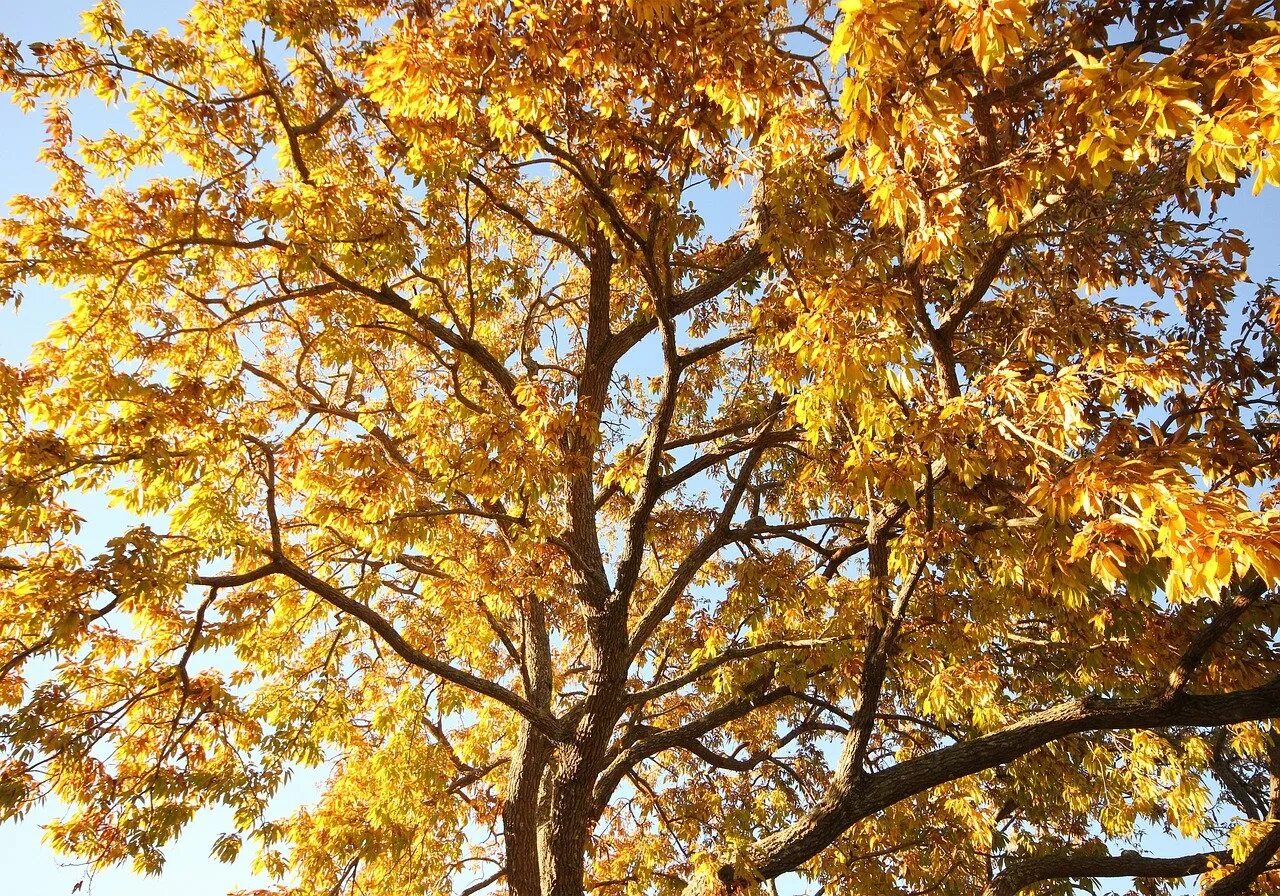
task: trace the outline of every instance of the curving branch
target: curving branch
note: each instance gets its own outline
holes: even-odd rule
[[[983,889],[983,896],[1014,896],[1034,884],[1052,880],[1068,879],[1077,880],[1119,877],[1176,879],[1199,874],[1211,868],[1232,861],[1228,851],[1209,852],[1168,858],[1146,856],[1129,851],[1117,855],[1070,851],[1020,859],[1009,864]]]
[[[276,560],[278,571],[335,607],[360,620],[378,635],[404,660],[448,682],[499,702],[518,712],[543,734],[554,739],[561,739],[564,735],[563,727],[553,715],[534,706],[518,694],[497,683],[457,668],[424,652],[407,642],[391,622],[369,606],[352,598],[340,589],[310,573],[286,557],[280,556]]]
[[[699,738],[762,707],[776,702],[792,695],[793,691],[787,687],[768,688],[769,680],[767,675],[755,688],[753,692],[733,700],[689,722],[671,729],[640,728],[641,738],[617,751],[600,776],[593,790],[595,804],[602,807],[629,771],[642,761],[667,750],[686,747]]]
[[[671,297],[669,312],[673,317],[689,312],[702,304],[718,297],[761,268],[768,259],[768,255],[758,242],[748,246],[737,257],[707,279],[685,291]],[[658,327],[657,315],[634,320],[616,333],[610,341],[608,358],[615,362]]]
[[[1183,692],[1212,649],[1226,634],[1233,624],[1251,607],[1262,599],[1267,591],[1265,583],[1255,573],[1239,587],[1229,601],[1225,601],[1222,610],[1207,624],[1200,631],[1185,650],[1177,666],[1170,674],[1167,696],[1174,696]]]
[[[1204,889],[1203,896],[1244,896],[1251,891],[1252,885],[1263,874],[1276,869],[1271,867],[1272,861],[1280,851],[1280,819],[1273,822],[1270,829],[1250,852],[1248,856],[1227,874]]]
[[[761,839],[752,852],[753,873],[767,880],[794,869],[827,847],[854,824],[893,805],[945,783],[1017,760],[1041,747],[1069,736],[1088,732],[1177,727],[1210,727],[1280,718],[1280,677],[1258,688],[1217,695],[1180,694],[1170,699],[1159,697],[1142,700],[1087,699],[1071,701],[1037,712],[1003,729],[970,741],[949,745],[870,775],[853,768],[834,780],[827,798],[797,822]]]
[[[336,608],[362,621],[404,660],[448,682],[499,702],[516,711],[545,736],[555,739],[563,737],[563,726],[549,711],[535,706],[518,694],[499,684],[460,669],[427,654],[407,641],[389,620],[370,607],[350,597],[339,588],[317,577],[281,554],[266,564],[245,572],[216,575],[197,575],[190,580],[192,584],[217,588],[241,586],[274,575],[284,575]]]

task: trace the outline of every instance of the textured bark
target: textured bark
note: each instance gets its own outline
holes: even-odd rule
[[[1161,728],[1175,726],[1215,726],[1273,718],[1280,710],[1280,679],[1255,689],[1222,695],[1178,695],[1173,698],[1145,701],[1087,700],[1068,703],[1042,711],[999,731],[974,740],[945,747],[874,774],[839,778],[832,784],[831,795],[796,823],[762,839],[751,855],[752,870],[759,878],[770,879],[793,869],[814,856],[859,821],[901,801],[950,781],[1013,761],[1049,743],[1071,735],[1094,731]]]
[[[546,853],[542,837],[548,803],[544,791],[554,747],[554,743],[529,723],[522,723],[509,773],[507,799],[503,809],[503,822],[508,888],[512,896],[539,896],[543,891],[543,871]],[[550,714],[550,700],[554,685],[548,628],[543,605],[536,595],[528,594],[525,601],[521,634],[524,675],[531,702]]]
[[[552,743],[524,723],[512,759],[507,788],[507,796],[503,811],[503,822],[507,884],[512,896],[538,896],[541,892],[541,865],[539,844],[540,812],[541,806],[540,793],[544,770],[551,755]]]
[[[1151,878],[1180,878],[1201,873],[1214,865],[1229,862],[1231,857],[1229,852],[1203,853],[1170,858],[1152,857],[1131,853],[1117,855],[1064,852],[1031,858],[1016,862],[996,876],[983,892],[983,896],[1014,896],[1032,885],[1043,881],[1063,879],[1081,880],[1086,879],[1120,877]]]
[[[1215,881],[1204,890],[1203,896],[1243,896],[1250,891],[1258,877],[1267,871],[1273,860],[1280,851],[1280,820],[1273,823],[1269,831],[1242,862],[1225,876]]]

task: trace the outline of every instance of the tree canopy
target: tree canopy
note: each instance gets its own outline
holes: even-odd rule
[[[1280,183],[1280,33],[1273,0],[452,0],[200,0],[173,30],[136,31],[114,0],[85,13],[83,35],[23,46],[0,39],[0,84],[22,108],[45,115],[50,191],[15,197],[0,225],[0,297],[14,303],[33,282],[60,288],[70,307],[25,362],[0,368],[0,815],[15,818],[46,797],[69,807],[47,830],[54,848],[92,862],[158,870],[166,847],[203,806],[233,810],[215,857],[252,850],[273,894],[743,894],[793,872],[807,893],[1053,895],[1098,878],[1134,877],[1148,894],[1194,877],[1211,896],[1280,889],[1280,435],[1276,290],[1248,278],[1249,243],[1217,214],[1221,197]],[[91,557],[79,546],[78,496],[100,491],[138,522]],[[281,816],[271,800],[293,769],[326,769],[314,802]],[[85,131],[75,113],[98,101],[120,108],[121,130]],[[1142,844],[1153,829],[1210,845],[1172,858]]]

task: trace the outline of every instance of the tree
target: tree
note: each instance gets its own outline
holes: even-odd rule
[[[65,289],[71,308],[24,365],[3,367],[0,806],[13,817],[50,795],[71,807],[48,831],[56,849],[95,862],[158,870],[163,848],[204,805],[235,810],[214,855],[231,860],[247,840],[285,893],[738,893],[792,872],[829,892],[1007,894],[1127,875],[1150,894],[1194,874],[1212,896],[1280,887],[1280,646],[1280,446],[1276,291],[1247,277],[1248,243],[1215,210],[1243,177],[1280,184],[1280,30],[1270,0],[992,0],[810,0],[512,0],[200,0],[177,32],[128,30],[115,0],[103,0],[78,38],[0,49],[3,85],[22,106],[45,110],[50,193],[16,198],[0,232],[5,296],[37,281]],[[77,495],[102,491],[138,520],[95,557],[77,549]],[[270,797],[302,765],[329,769],[313,805],[275,818]],[[78,135],[70,101],[92,95],[128,111],[125,130]],[[1211,840],[1214,850],[1170,858],[1143,853],[1138,835],[1153,828]],[[750,198],[728,236],[701,217],[726,195]]]

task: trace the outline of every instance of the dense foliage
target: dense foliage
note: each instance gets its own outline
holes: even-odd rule
[[[1245,275],[1250,246],[1214,210],[1244,180],[1280,184],[1280,33],[1273,0],[808,0],[200,0],[174,31],[132,31],[115,0],[87,12],[83,36],[24,46],[0,40],[0,85],[46,122],[50,192],[14,198],[0,229],[0,293],[13,302],[31,282],[63,289],[70,308],[22,365],[0,367],[0,812],[17,817],[49,795],[70,807],[47,833],[63,853],[150,870],[201,806],[232,807],[216,858],[250,848],[281,893],[562,895],[744,891],[791,872],[835,895],[1065,893],[1069,881],[1130,876],[1152,893],[1194,874],[1212,896],[1280,888],[1280,599],[1280,437],[1276,293]],[[81,554],[78,497],[103,491],[135,522],[96,557]],[[314,803],[280,816],[271,796],[302,765],[326,770]],[[1170,858],[1146,854],[1140,835],[1156,829],[1209,841],[1209,850]],[[95,99],[118,106],[121,129],[86,134],[73,115]]]

